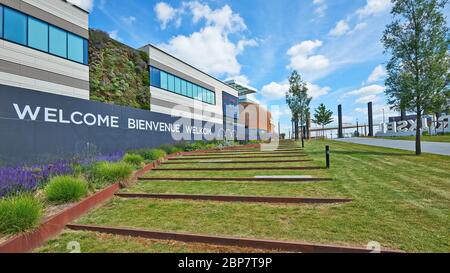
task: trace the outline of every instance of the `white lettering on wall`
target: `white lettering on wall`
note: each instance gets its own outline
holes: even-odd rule
[[[18,118],[22,120],[29,119],[35,122],[39,118],[45,122],[54,123],[92,126],[118,128],[120,127],[119,118],[118,116],[114,116],[89,113],[85,113],[78,111],[74,111],[70,113],[65,113],[63,109],[59,109],[47,107],[36,107],[32,108],[30,105],[25,105],[22,110],[19,105],[14,103],[13,106]],[[138,119],[128,118],[127,127],[132,130],[165,132],[174,133],[181,133],[182,129],[190,135],[212,135],[212,129],[199,126],[182,125],[178,123],[172,123],[160,122]]]
[[[17,114],[19,118],[19,119],[24,120],[27,115],[31,117],[29,118],[33,121],[35,121],[36,120],[39,113],[40,113],[41,107],[36,107],[34,112],[32,112],[31,107],[28,105],[25,106],[23,111],[21,111],[19,106],[18,105],[14,103],[13,105]]]

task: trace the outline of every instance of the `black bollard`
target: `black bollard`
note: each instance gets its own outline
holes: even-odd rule
[[[326,168],[329,169],[330,169],[330,148],[327,144],[326,149]]]

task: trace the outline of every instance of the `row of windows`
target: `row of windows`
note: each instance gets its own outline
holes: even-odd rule
[[[151,86],[155,87],[197,100],[210,104],[215,105],[216,103],[216,94],[212,91],[204,88],[198,85],[182,79],[178,77],[153,67],[150,67],[150,78]]]
[[[83,64],[88,64],[88,41],[83,38],[42,21],[10,8],[0,5],[0,37],[6,40],[22,45],[60,57]]]

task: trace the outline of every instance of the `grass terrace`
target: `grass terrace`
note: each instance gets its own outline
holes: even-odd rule
[[[352,198],[353,202],[345,204],[317,205],[295,205],[215,202],[211,201],[132,199],[115,198],[104,206],[81,218],[76,223],[118,227],[126,227],[169,232],[188,232],[197,234],[248,237],[262,239],[279,239],[364,247],[371,241],[377,241],[385,248],[395,249],[411,252],[447,252],[450,248],[450,238],[448,230],[450,226],[450,177],[448,171],[450,167],[450,157],[432,155],[414,156],[411,152],[329,141],[314,141],[307,144],[305,151],[313,161],[292,164],[268,163],[262,166],[298,165],[324,166],[324,145],[330,145],[332,153],[332,170],[285,171],[193,172],[168,171],[147,173],[146,177],[240,177],[268,175],[308,175],[334,178],[332,182],[294,183],[220,182],[164,182],[142,181],[122,191],[133,193],[154,193],[273,196],[347,198]],[[38,252],[56,252],[65,250],[54,246],[70,240],[80,240],[86,251],[122,252],[135,250],[135,239],[113,237],[117,242],[114,248],[103,250],[91,245],[103,236],[95,233],[83,234],[69,232],[42,248]],[[185,248],[174,248],[163,242],[164,247],[148,247],[148,251],[183,252]],[[189,158],[189,163],[180,166],[193,168],[219,166],[229,167],[227,164],[197,164]],[[180,165],[163,165],[163,169]],[[235,166],[253,166],[253,164],[238,164]],[[142,250],[141,245],[135,251]]]

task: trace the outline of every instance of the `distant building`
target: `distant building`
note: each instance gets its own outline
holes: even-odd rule
[[[239,125],[244,127],[250,130],[255,130],[261,133],[274,133],[274,126],[273,122],[272,115],[266,108],[261,106],[258,102],[252,99],[249,95],[255,94],[258,92],[255,88],[239,83],[233,80],[226,82],[231,86],[232,86],[239,91],[239,104],[240,108],[239,113]]]
[[[0,84],[85,99],[89,99],[88,41],[89,37],[88,26],[88,12],[78,7],[61,0],[0,0]]]

